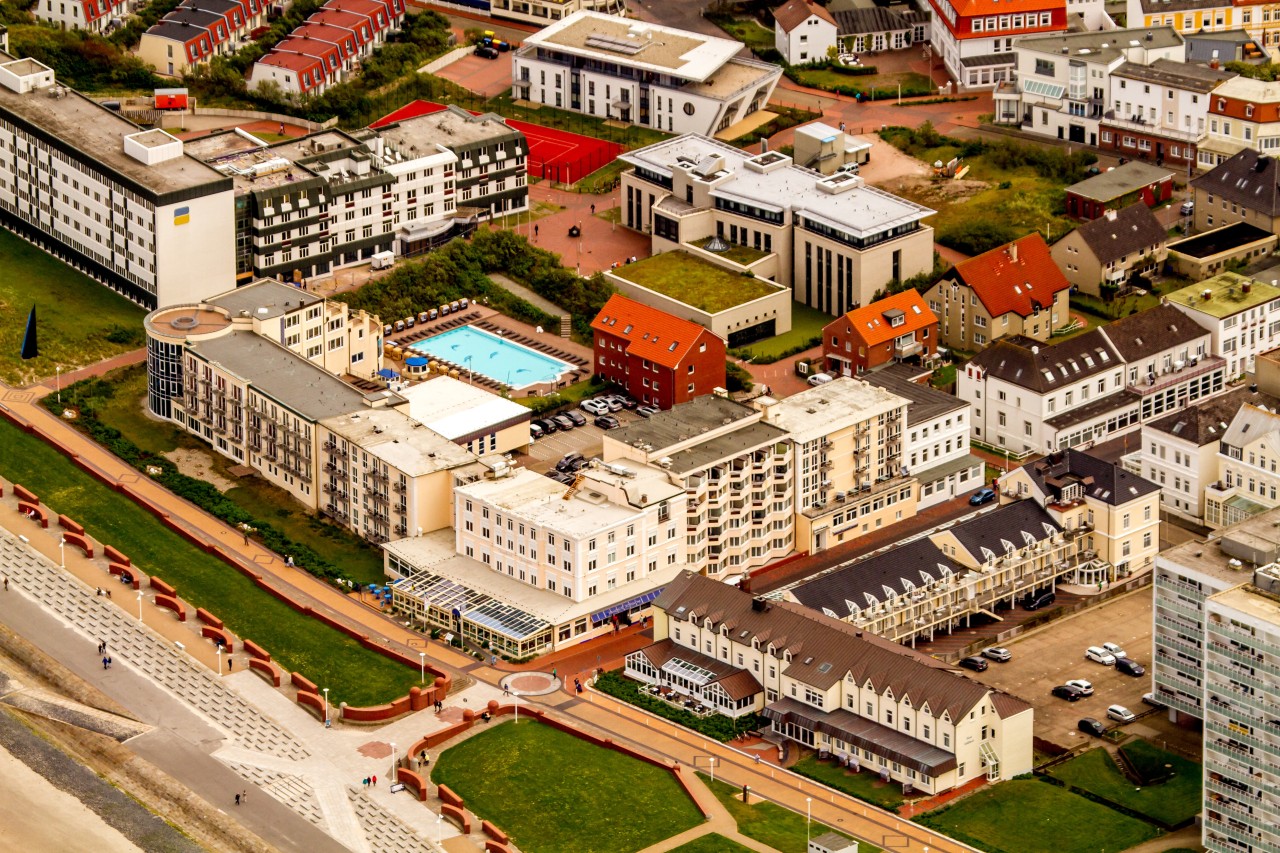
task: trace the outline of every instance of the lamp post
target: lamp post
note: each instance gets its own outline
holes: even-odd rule
[[[143,622],[143,607],[142,609],[144,593],[142,590],[139,590],[137,596],[139,610],[138,613],[139,622]]]
[[[65,539],[61,539],[59,543],[60,555],[60,560],[61,568],[64,569],[66,568],[65,557],[65,547],[66,543]]]
[[[391,783],[394,783],[396,779],[396,744],[393,742],[390,743],[391,751],[391,760],[390,779]]]
[[[329,693],[329,688],[323,688],[324,700],[324,721],[327,729],[329,726],[329,701],[328,697]]]
[[[60,386],[60,375],[61,367],[57,365],[56,370],[56,378],[57,400],[58,403],[61,404]]]
[[[425,652],[419,652],[420,662],[420,683],[425,683]]]
[[[221,678],[222,674],[222,660],[223,648],[220,644],[216,649],[216,652],[218,664],[218,673]]]
[[[808,842],[810,835],[811,813],[811,807],[812,797],[806,797],[806,842]]]
[[[438,846],[442,845],[442,834],[443,814],[439,814],[436,821],[437,829],[437,844]]]

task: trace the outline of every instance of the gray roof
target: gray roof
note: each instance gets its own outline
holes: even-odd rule
[[[1018,40],[1018,47],[1068,58],[1079,58],[1090,62],[1107,64],[1125,57],[1125,52],[1132,48],[1155,49],[1174,47],[1183,44],[1183,37],[1171,27],[1153,27],[1115,30],[1098,30],[1025,36]]]
[[[207,299],[207,303],[224,309],[234,318],[244,311],[260,320],[273,318],[300,308],[324,301],[322,297],[288,284],[271,279],[260,279],[254,282]]]
[[[901,370],[888,368],[863,374],[861,378],[868,383],[885,389],[909,401],[907,421],[910,426],[932,419],[950,412],[969,408],[969,403],[953,395],[924,384],[911,381],[904,374],[913,374],[918,372],[913,368],[900,364]]]
[[[1047,539],[1062,529],[1041,505],[1030,498],[999,507],[999,509],[953,527],[950,531],[976,562],[985,562],[988,558],[984,552],[984,548],[996,556],[1004,555],[1011,545],[1016,550]]]
[[[678,475],[695,471],[722,460],[733,458],[754,449],[781,441],[788,435],[787,431],[771,424],[756,422],[738,428],[728,433],[698,443],[685,449],[667,454],[672,460],[671,471]]]
[[[918,23],[927,23],[930,19],[929,12],[919,12],[902,7],[904,11],[876,6],[861,8],[831,12],[837,23],[838,33],[841,37],[858,34],[885,33],[908,30]]]
[[[910,591],[909,583],[915,587],[923,586],[952,574],[961,575],[970,571],[947,556],[928,538],[921,538],[886,552],[859,560],[794,587],[789,592],[797,601],[807,607],[842,619],[852,615],[850,603],[862,610]]]
[[[1104,216],[1080,225],[1076,231],[1100,263],[1107,264],[1144,249],[1154,250],[1167,241],[1167,232],[1145,203],[1137,202],[1115,212],[1115,218]]]
[[[1159,486],[1124,469],[1121,465],[1094,457],[1082,450],[1068,448],[1054,453],[1040,460],[1023,465],[1023,469],[1051,501],[1060,496],[1063,486],[1080,483],[1086,495],[1112,506],[1117,506],[1159,491]]]
[[[366,408],[367,402],[383,398],[400,399],[383,391],[366,395],[325,370],[277,343],[248,330],[238,330],[226,335],[188,344],[188,350],[246,380],[258,391],[307,418],[316,421]]]
[[[1267,240],[1274,236],[1271,232],[1244,222],[1234,222],[1221,227],[1173,242],[1168,245],[1169,251],[1196,258],[1206,258],[1229,250],[1238,249],[1252,243]],[[1256,272],[1257,280],[1265,282],[1273,279]]]
[[[1129,389],[1123,389],[1107,396],[1093,399],[1087,403],[1045,420],[1046,425],[1056,430],[1060,430],[1093,420],[1105,414],[1137,405],[1141,399],[1141,395]]]
[[[1191,184],[1196,191],[1212,194],[1217,199],[1236,203],[1269,217],[1280,215],[1280,169],[1275,158],[1246,148],[1204,174],[1192,179]]]
[[[506,124],[502,117],[494,113],[486,113],[476,116],[454,105],[449,105],[445,110],[401,120],[395,123],[378,128],[377,134],[405,150],[415,145],[424,151],[428,145],[437,144],[450,149],[480,143],[523,139],[522,133]]]
[[[1236,413],[1245,403],[1272,408],[1280,407],[1280,398],[1245,387],[1240,387],[1229,392],[1206,400],[1145,424],[1144,428],[1166,433],[1187,441],[1198,447],[1220,442]]]
[[[1243,61],[1253,64],[1261,64],[1267,62],[1267,54],[1259,48],[1255,39],[1245,31],[1237,30],[1210,33],[1203,31],[1186,35],[1186,62],[1191,63],[1208,63],[1216,60],[1220,62]],[[1246,56],[1246,48],[1251,48],[1252,56]]]
[[[1086,179],[1067,188],[1068,192],[1081,197],[1103,202],[1109,201],[1139,190],[1149,185],[1173,178],[1173,172],[1169,169],[1138,161],[1131,161],[1097,175]]]
[[[1166,59],[1159,59],[1149,65],[1130,62],[1125,62],[1110,74],[1114,77],[1120,77],[1174,87],[1196,92],[1207,93],[1211,91],[1221,82],[1236,76],[1233,72],[1210,68],[1206,65],[1189,64]]]
[[[1040,393],[1053,391],[1066,386],[1070,382],[1121,366],[1123,362],[1117,351],[1097,328],[1076,337],[1051,345],[1020,336],[1003,337],[998,339],[975,356],[970,363],[983,368],[991,376]]]
[[[1149,355],[1206,337],[1209,333],[1172,305],[1165,303],[1106,324],[1099,329],[1111,343],[1117,352],[1127,361],[1137,361]]]

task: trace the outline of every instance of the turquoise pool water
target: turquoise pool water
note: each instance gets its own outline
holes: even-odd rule
[[[517,389],[536,384],[553,382],[573,369],[570,365],[558,359],[471,326],[463,326],[410,344],[409,348],[425,355],[450,362],[463,370],[470,369],[479,374]]]

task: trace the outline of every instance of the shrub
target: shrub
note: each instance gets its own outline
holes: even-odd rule
[[[619,669],[600,674],[595,683],[595,688],[601,692],[702,734],[722,742],[730,741],[740,733],[758,728],[761,724],[760,718],[754,713],[735,719],[716,713],[704,718],[641,691],[638,683],[625,677]]]
[[[726,361],[726,389],[731,392],[746,392],[751,390],[754,386],[752,375],[745,369],[732,361]]]
[[[952,226],[937,234],[937,241],[943,245],[970,256],[977,255],[1007,243],[1022,236],[1007,224],[989,219],[972,219]]]

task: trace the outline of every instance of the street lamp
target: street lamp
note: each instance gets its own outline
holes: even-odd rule
[[[329,701],[328,697],[329,693],[329,688],[323,688],[324,698],[324,720],[326,728],[330,726],[329,719]]]
[[[419,652],[420,662],[420,683],[425,683],[425,652]]]
[[[808,842],[810,835],[811,811],[811,807],[812,797],[806,797],[806,842]]]
[[[221,678],[222,674],[222,660],[223,648],[220,644],[216,649],[216,652],[218,664],[218,673]]]
[[[55,369],[56,369],[56,378],[57,398],[57,402],[61,405],[60,384],[60,373],[61,369],[59,365]]]
[[[396,781],[396,744],[392,742],[390,743],[391,751],[391,763],[390,778],[392,784]]]
[[[139,589],[137,597],[139,610],[139,614],[138,618],[141,623],[143,620],[143,602],[144,592]]]
[[[65,550],[66,540],[62,538],[59,543],[61,568],[64,569],[66,568],[65,557]]]
[[[436,826],[437,824],[437,844],[439,847],[442,843],[442,831],[443,815],[442,813],[437,816]]]

